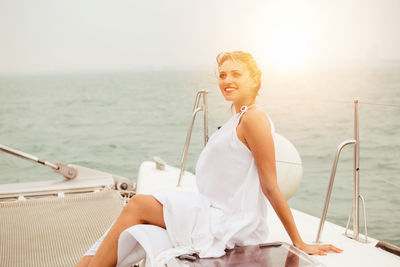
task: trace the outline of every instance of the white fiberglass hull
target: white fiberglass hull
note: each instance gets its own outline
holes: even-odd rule
[[[326,256],[308,256],[328,267],[338,267],[353,266],[373,267],[380,266],[391,267],[400,266],[400,257],[384,250],[376,247],[378,240],[368,237],[368,243],[362,243],[349,238],[344,235],[345,228],[326,221],[324,227],[321,240],[324,243],[332,244],[344,250],[342,253],[330,253]],[[177,185],[179,174],[179,169],[167,165],[164,171],[156,170],[154,162],[143,162],[140,168],[137,184],[137,193],[150,193],[165,188],[173,188]],[[297,210],[291,209],[297,226],[304,241],[310,243],[314,242],[317,234],[320,219]],[[269,211],[267,220],[270,234],[268,239],[264,242],[272,242],[279,241],[291,243],[291,241],[273,209],[269,206]],[[189,172],[185,172],[182,190],[197,191],[195,180],[195,176]]]

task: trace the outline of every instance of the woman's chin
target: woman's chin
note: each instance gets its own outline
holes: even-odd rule
[[[233,101],[234,99],[235,98],[231,95],[227,95],[225,94],[223,95],[226,101]]]

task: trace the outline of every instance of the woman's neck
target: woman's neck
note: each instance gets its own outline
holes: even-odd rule
[[[248,107],[252,105],[256,104],[256,99],[254,98],[252,99],[248,99],[241,101],[240,101],[233,103],[232,104],[235,109],[236,113],[240,112],[241,111],[241,107],[243,106],[247,106]]]

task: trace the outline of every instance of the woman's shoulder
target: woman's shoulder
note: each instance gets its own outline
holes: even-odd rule
[[[260,107],[259,106],[255,106],[255,107],[249,109],[243,114],[241,119],[241,123],[244,129],[260,129],[264,128],[271,129],[271,125],[270,120],[268,116],[264,110]]]
[[[248,110],[242,114],[242,120],[237,128],[237,134],[239,139],[250,149],[249,143],[260,143],[264,140],[269,140],[269,137],[273,137],[274,129],[272,122],[267,115],[263,109],[254,107]]]

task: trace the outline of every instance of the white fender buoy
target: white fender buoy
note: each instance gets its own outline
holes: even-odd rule
[[[280,189],[286,200],[293,196],[300,184],[302,177],[302,163],[299,154],[293,144],[284,137],[276,133],[273,134],[274,141],[278,184]],[[137,193],[148,194],[160,190],[171,188],[176,188],[178,180],[180,169],[170,166],[166,164],[165,169],[161,170],[157,169],[155,162],[146,161],[141,164],[137,181]],[[195,176],[190,173],[185,171],[185,176],[183,179],[183,190],[193,191],[197,191]]]
[[[276,133],[274,135],[275,154],[277,174],[277,178],[279,187],[286,200],[290,199],[296,191],[300,184],[302,177],[302,164],[300,156],[298,152],[292,143],[284,137]]]

